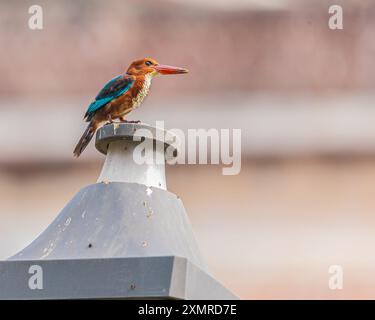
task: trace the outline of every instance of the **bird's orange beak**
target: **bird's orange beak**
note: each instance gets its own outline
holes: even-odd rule
[[[154,67],[157,72],[164,75],[175,74],[183,74],[188,73],[188,70],[183,68],[171,66],[165,65],[157,65]]]

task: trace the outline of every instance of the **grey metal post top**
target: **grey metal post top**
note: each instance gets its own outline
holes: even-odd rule
[[[177,154],[177,149],[178,141],[176,136],[170,132],[163,129],[150,126],[146,124],[120,123],[113,123],[104,126],[97,131],[96,140],[96,147],[101,153],[106,154],[106,159],[101,173],[97,182],[126,182],[135,183],[167,189],[165,173],[165,161]]]
[[[138,143],[145,139],[150,139],[155,142],[164,143],[164,147],[166,150],[169,146],[172,153],[176,154],[178,146],[177,136],[170,131],[168,131],[162,128],[154,127],[144,123],[113,123],[105,125],[98,130],[96,134],[96,140],[95,145],[98,151],[106,155],[108,151],[108,148],[111,142],[122,140],[132,141]],[[138,141],[133,138],[138,137]]]
[[[166,131],[143,124],[117,123],[104,126],[97,132],[96,146],[106,157],[98,182],[83,188],[73,197],[45,230],[25,248],[7,260],[0,262],[0,299],[67,299],[71,298],[88,299],[102,298],[107,299],[132,299],[136,298],[169,299],[237,299],[234,295],[211,276],[198,248],[190,223],[182,202],[176,195],[166,190],[165,175],[165,157],[176,149],[173,136]],[[162,158],[161,162],[140,164],[136,163],[134,156],[143,142],[155,157]]]

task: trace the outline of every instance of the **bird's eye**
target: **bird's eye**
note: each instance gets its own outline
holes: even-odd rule
[[[147,61],[144,63],[148,66],[151,66],[152,64],[152,62],[151,61]]]

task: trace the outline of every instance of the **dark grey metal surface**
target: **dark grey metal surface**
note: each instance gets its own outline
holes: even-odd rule
[[[132,299],[137,298],[152,299],[236,299],[236,297],[211,277],[184,258],[176,257],[148,257],[144,258],[117,258],[95,259],[58,260],[0,261],[0,299]],[[43,285],[41,289],[31,289],[29,285],[30,275],[29,268],[36,265],[42,270],[42,281]]]
[[[182,203],[175,195],[167,191],[134,183],[123,183],[113,182],[107,184],[103,183],[93,184],[82,189],[66,206],[57,217],[43,233],[27,247],[9,259],[14,260],[47,259],[67,259],[90,258],[123,257],[168,256],[178,256],[185,257],[202,269],[207,271],[207,268],[201,257]]]

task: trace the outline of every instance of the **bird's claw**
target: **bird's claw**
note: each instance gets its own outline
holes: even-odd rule
[[[134,123],[137,124],[142,122],[139,120],[134,120],[128,121],[130,120],[120,120],[121,123]]]

